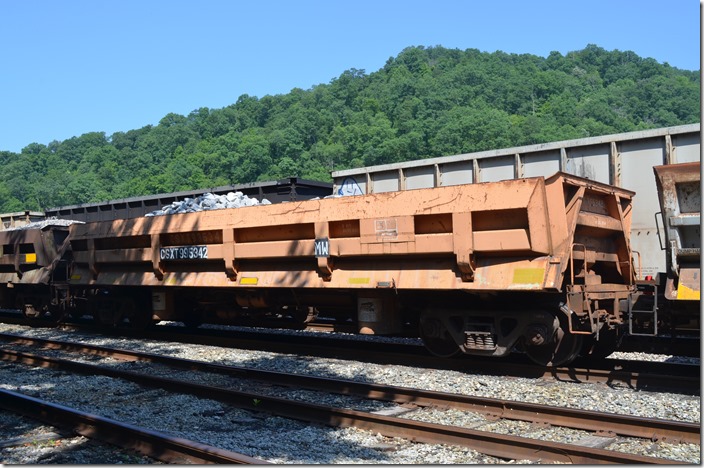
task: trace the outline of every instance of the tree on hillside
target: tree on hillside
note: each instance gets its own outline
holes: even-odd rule
[[[370,73],[357,69],[348,69],[329,82],[305,90],[297,88],[286,94],[258,98],[244,94],[233,104],[221,109],[197,108],[186,116],[169,113],[156,124],[112,134],[97,131],[50,144],[30,143],[20,153],[0,152],[0,212],[42,208],[173,191],[284,178],[294,176],[317,180],[330,180],[330,171],[431,157],[700,122],[700,72],[680,70],[628,51],[609,51],[590,43],[584,49],[567,53],[551,52],[547,57],[433,47],[409,47],[389,59],[380,70]]]

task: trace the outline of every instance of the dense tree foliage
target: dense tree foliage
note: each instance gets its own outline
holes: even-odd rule
[[[243,95],[233,105],[220,109],[199,108],[188,115],[168,114],[156,125],[112,134],[93,132],[59,142],[28,144],[20,153],[0,152],[0,212],[45,208],[149,194],[293,177],[330,181],[330,171],[385,163],[700,122],[700,72],[684,71],[629,52],[610,51],[591,44],[583,50],[562,55],[554,51],[547,57],[414,46],[389,59],[383,68],[371,74],[355,69],[347,70],[328,84],[318,85],[309,90],[295,89],[285,95],[257,97]]]

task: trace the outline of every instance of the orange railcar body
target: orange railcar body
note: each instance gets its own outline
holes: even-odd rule
[[[567,274],[569,284],[602,285],[606,283],[627,286],[634,282],[629,240],[632,192],[562,173],[546,179],[542,177],[347,197],[333,198],[176,215],[140,218],[71,226],[71,243],[75,261],[71,284],[126,286],[242,288],[362,289],[502,291],[561,291]],[[608,271],[609,280],[598,278],[600,270]]]

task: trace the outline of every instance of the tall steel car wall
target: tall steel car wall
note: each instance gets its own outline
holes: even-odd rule
[[[631,243],[632,249],[640,253],[641,270],[637,273],[639,279],[666,271],[666,258],[664,252],[665,239],[661,219],[656,220],[656,213],[660,211],[655,177],[652,168],[659,165],[701,161],[701,124],[680,126],[518,147],[427,159],[395,164],[376,166],[333,172],[333,191],[337,194],[365,194],[483,182],[491,182],[509,179],[539,176],[546,177],[560,171],[635,191]]]

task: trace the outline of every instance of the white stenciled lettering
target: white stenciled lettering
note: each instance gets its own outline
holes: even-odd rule
[[[315,257],[330,257],[329,245],[329,241],[326,237],[322,239],[316,239],[314,243],[314,253]]]
[[[208,259],[208,246],[183,246],[181,247],[168,247],[160,248],[160,260],[183,260]]]

